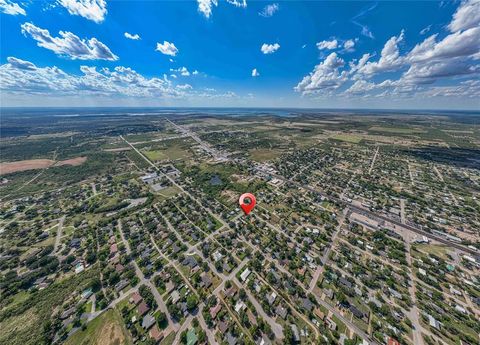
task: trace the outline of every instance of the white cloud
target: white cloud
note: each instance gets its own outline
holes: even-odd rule
[[[199,73],[199,71],[198,70],[194,70],[192,73],[192,75],[198,75]]]
[[[278,3],[274,3],[272,4],[266,5],[260,13],[259,11],[259,15],[265,17],[270,17],[274,15],[279,9],[279,7]]]
[[[0,9],[3,13],[11,15],[26,15],[26,11],[18,4],[9,0],[0,0]]]
[[[236,7],[246,8],[247,6],[247,1],[245,0],[226,0],[226,2],[235,6]]]
[[[472,28],[478,27],[480,22],[480,0],[467,0],[463,1],[454,14],[452,20],[448,26],[451,32],[455,32]]]
[[[35,70],[36,68],[36,66],[32,63],[28,61],[23,60],[13,57],[9,57],[7,58],[8,64],[9,62],[12,67],[19,69],[31,70]]]
[[[172,56],[176,56],[177,52],[178,54],[178,49],[176,48],[174,44],[167,41],[166,42],[165,40],[163,44],[157,42],[156,51],[159,51],[163,54]]]
[[[263,54],[271,54],[277,51],[280,47],[281,46],[277,43],[273,44],[268,44],[265,43],[261,46],[261,50]]]
[[[404,58],[400,54],[398,44],[404,40],[404,31],[402,30],[399,36],[394,36],[389,39],[385,44],[381,52],[380,59],[376,62],[366,62],[370,56],[364,55],[363,57],[362,66],[358,66],[355,68],[358,73],[362,74],[371,75],[382,72],[393,71],[397,69],[404,64]]]
[[[431,36],[427,38],[421,43],[416,45],[408,55],[409,61],[416,62],[448,58],[464,57],[474,55],[480,51],[480,27],[479,26],[463,31],[456,32],[447,36],[439,42],[436,42],[437,34]]]
[[[336,53],[334,52],[325,58],[325,60],[317,65],[311,73],[303,78],[301,82],[294,88],[295,91],[300,92],[305,95],[315,93],[323,89],[332,90],[336,89],[343,85],[348,79],[348,73],[345,71],[340,72],[338,68],[344,66],[344,60],[338,57]]]
[[[343,46],[346,51],[350,51],[348,52],[355,50],[353,49],[355,45],[355,41],[351,39],[349,39],[344,42]]]
[[[218,6],[218,0],[197,0],[198,6],[198,11],[202,13],[206,18],[210,18],[212,14],[212,8]],[[245,8],[247,7],[247,3],[246,0],[226,0],[226,2],[236,7]]]
[[[131,34],[127,32],[125,32],[124,35],[127,38],[133,40],[139,40],[141,39],[139,35],[137,34]]]
[[[179,67],[181,68],[174,69],[170,69],[171,73],[172,72],[180,73],[181,76],[190,76],[190,73],[186,67]]]
[[[216,0],[197,0],[198,6],[198,10],[202,13],[203,13],[206,18],[208,18],[211,16],[212,12],[212,6],[218,6],[218,1]]]
[[[421,30],[420,33],[422,35],[424,35],[430,31],[432,25],[428,25],[428,26]]]
[[[52,37],[48,30],[39,28],[32,23],[25,23],[21,25],[23,35],[29,35],[36,41],[38,46],[48,49],[54,52],[55,54],[73,59],[86,60],[94,60],[98,59],[105,60],[114,61],[118,60],[118,56],[112,53],[106,45],[94,38],[88,39],[81,39],[73,33],[65,31],[60,31],[59,33],[61,37]]]
[[[260,74],[255,67],[252,71],[251,75],[252,77],[256,77],[260,76]]]
[[[191,89],[186,84],[175,86],[166,77],[160,78],[147,78],[130,68],[119,66],[113,69],[105,68],[99,70],[92,66],[80,66],[81,75],[67,73],[55,66],[51,67],[37,67],[32,63],[9,56],[8,63],[0,66],[0,90],[5,93],[26,94],[34,94],[56,96],[80,95],[101,96],[153,97],[172,98],[185,96],[185,90]]]
[[[328,50],[336,49],[338,46],[338,42],[335,38],[334,40],[328,41],[324,40],[324,41],[319,42],[316,44],[318,49],[321,50],[327,49]]]
[[[95,22],[100,23],[104,20],[107,13],[107,8],[105,0],[58,0],[59,4],[67,9],[70,14],[74,15],[78,15]]]

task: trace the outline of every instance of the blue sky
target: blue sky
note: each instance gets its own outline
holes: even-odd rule
[[[251,1],[247,0],[147,1],[60,0],[48,2],[0,0],[1,31],[0,84],[2,106],[225,106],[384,108],[423,108],[478,109],[480,105],[480,0],[442,2],[428,1],[349,2],[345,1]]]

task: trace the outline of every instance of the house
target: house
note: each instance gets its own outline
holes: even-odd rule
[[[73,248],[79,248],[81,244],[81,239],[79,238],[73,238],[70,242],[70,247]]]
[[[336,324],[332,319],[328,318],[326,320],[327,325],[330,330],[335,331],[337,329],[337,325]]]
[[[182,265],[190,267],[190,269],[193,269],[198,266],[198,264],[196,260],[193,256],[186,256],[182,263]]]
[[[218,329],[221,334],[223,334],[228,330],[229,326],[228,322],[224,321],[220,321],[218,324]]]
[[[294,341],[296,342],[300,342],[300,336],[297,326],[295,324],[291,324],[290,326],[293,334]]]
[[[389,337],[387,344],[388,345],[401,345],[400,342],[399,343],[396,339]]]
[[[302,298],[301,300],[301,304],[303,308],[307,310],[309,312],[311,312],[314,306],[312,302],[307,298]]]
[[[189,345],[193,345],[197,344],[198,340],[198,338],[197,336],[194,328],[191,328],[187,333],[187,340],[186,344]]]
[[[341,285],[346,288],[351,289],[352,287],[352,283],[350,281],[343,277],[340,277],[338,281],[340,284]]]
[[[129,285],[129,282],[125,279],[122,280],[115,285],[115,290],[118,292],[122,290],[127,286]]]
[[[180,295],[178,291],[176,290],[171,293],[171,295],[172,303],[175,304],[179,301],[180,297]]]
[[[249,276],[251,272],[249,268],[246,268],[242,273],[240,276],[240,277],[243,283],[244,282],[245,282],[248,277]]]
[[[349,308],[349,309],[356,318],[360,319],[364,319],[367,315],[362,310],[358,309],[355,305],[351,304]]]
[[[82,265],[84,264],[79,262],[75,267],[75,273],[78,274],[84,271],[85,267],[86,266]]]
[[[210,309],[210,316],[213,318],[211,319],[215,319],[217,315],[222,308],[222,306],[219,302],[217,305],[211,308]]]
[[[65,320],[63,319],[67,319],[70,316],[74,314],[76,312],[76,308],[74,307],[72,307],[66,310],[60,315],[60,319]]]
[[[274,302],[277,296],[276,292],[272,292],[271,294],[267,296],[267,300],[270,305],[272,305]]]
[[[434,328],[436,329],[440,329],[441,323],[437,321],[434,317],[428,314],[427,313],[427,317],[429,321],[429,325]]]
[[[121,264],[117,264],[115,267],[116,272],[120,274],[121,273],[124,271],[124,266]]]
[[[278,305],[275,311],[276,315],[280,316],[282,319],[286,319],[287,313],[288,313],[286,307],[285,309],[282,305]]]
[[[111,256],[115,255],[118,251],[118,248],[116,243],[115,243],[111,245],[110,248],[110,254]]]
[[[143,319],[142,324],[142,329],[143,327],[146,331],[147,330],[155,324],[155,319],[151,314],[147,314]]]
[[[229,332],[226,336],[226,340],[229,345],[236,345],[237,343],[237,338],[234,336]]]
[[[142,298],[138,292],[134,292],[131,296],[129,300],[129,302],[134,304],[137,305],[142,301]]]
[[[170,280],[165,284],[166,294],[167,292],[167,294],[171,292],[175,287],[174,283]]]
[[[236,287],[232,285],[229,289],[225,291],[226,298],[227,297],[231,297],[235,296],[236,292],[237,294],[237,289]]]
[[[163,334],[164,333],[160,331],[157,325],[155,325],[150,329],[149,333],[150,337],[156,341],[157,343],[161,341],[164,337]]]
[[[150,309],[148,305],[143,301],[142,301],[138,307],[138,310],[139,316],[142,316],[147,313]]]
[[[334,298],[334,291],[331,289],[324,289],[325,296],[329,298],[331,300],[335,299]]]
[[[203,287],[208,289],[212,284],[212,281],[209,275],[205,273],[202,273],[201,278],[201,284]]]
[[[93,288],[87,288],[89,289],[85,289],[82,293],[82,298],[87,299],[93,294],[92,289]]]
[[[247,307],[246,306],[243,301],[239,300],[236,304],[234,308],[237,313],[241,313],[239,312]]]
[[[213,256],[214,261],[217,262],[223,258],[222,254],[218,251],[218,250],[214,252],[212,256]]]

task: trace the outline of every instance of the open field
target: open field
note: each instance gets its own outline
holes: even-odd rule
[[[85,331],[79,330],[64,343],[67,345],[123,345],[132,344],[132,341],[126,329],[122,319],[119,313],[116,309],[111,309],[89,323]]]
[[[0,175],[4,175],[12,173],[30,170],[43,169],[47,168],[51,166],[65,166],[63,165],[77,166],[83,164],[87,159],[87,157],[76,157],[78,158],[69,159],[61,161],[56,161],[48,159],[37,159],[27,160],[12,162],[6,162],[0,163]]]
[[[358,143],[363,139],[361,135],[353,134],[336,134],[331,137],[332,139],[346,142],[353,143],[357,144]]]

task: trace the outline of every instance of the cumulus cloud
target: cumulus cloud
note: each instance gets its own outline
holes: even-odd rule
[[[3,13],[11,15],[26,15],[26,11],[18,4],[9,0],[0,0],[0,9]]]
[[[353,39],[349,39],[344,42],[343,47],[346,50],[344,51],[348,51],[350,52],[354,50],[355,42]]]
[[[170,69],[171,72],[175,72],[180,74],[182,76],[190,76],[190,73],[186,67],[179,67],[181,68],[174,69]],[[197,72],[198,74],[198,71]]]
[[[336,49],[338,46],[338,42],[335,38],[334,40],[328,41],[326,40],[319,42],[316,44],[318,49],[321,50],[327,49],[328,50]]]
[[[157,97],[171,98],[185,96],[185,90],[192,88],[185,85],[175,85],[165,76],[161,78],[146,78],[129,67],[118,66],[113,69],[103,68],[98,71],[96,67],[88,66],[81,66],[79,75],[67,73],[55,66],[51,67],[38,67],[33,63],[12,57],[8,57],[8,63],[0,66],[0,91],[19,94],[32,94],[61,96],[75,95],[79,94],[97,96]]]
[[[226,0],[226,2],[235,6],[236,7],[246,8],[247,6],[247,1],[245,0]]]
[[[32,63],[28,61],[23,60],[13,57],[8,57],[7,60],[10,65],[14,68],[28,70],[35,70],[36,68],[36,66]]]
[[[218,6],[218,1],[216,0],[197,0],[199,13],[200,12],[204,14],[203,15],[207,18],[209,18],[211,16],[212,12],[212,7],[214,6]]]
[[[58,4],[66,8],[71,15],[78,15],[90,20],[94,21],[95,23],[99,23],[103,22],[107,13],[107,8],[105,0],[58,0]]]
[[[198,11],[203,14],[206,18],[210,18],[211,14],[212,16],[212,11],[213,7],[217,7],[218,5],[218,0],[197,0],[198,6]],[[235,7],[246,8],[247,4],[246,0],[226,0],[226,3],[228,3],[235,6]]]
[[[305,76],[302,80],[294,89],[294,90],[303,94],[310,94],[315,93],[323,89],[330,90],[336,89],[343,85],[348,79],[348,73],[344,71],[339,72],[339,68],[344,66],[344,60],[337,56],[338,55],[334,52],[326,57],[324,61],[315,66],[314,70],[309,75]]]
[[[366,62],[371,55],[364,55],[361,60],[362,65],[359,65],[353,68],[360,74],[372,75],[378,73],[396,70],[403,64],[404,58],[400,54],[398,44],[404,40],[404,31],[402,30],[399,36],[394,36],[389,39],[385,44],[381,52],[381,55],[379,60],[375,62]]]
[[[259,11],[259,15],[265,17],[271,17],[279,10],[279,6],[278,3],[274,3],[272,4],[266,5],[260,13]]]
[[[252,71],[251,75],[252,77],[256,77],[260,76],[260,74],[255,67]]]
[[[280,47],[281,46],[277,43],[273,44],[268,44],[265,43],[261,46],[261,50],[263,54],[271,54],[277,51]]]
[[[21,25],[22,32],[25,36],[29,35],[36,41],[38,46],[48,49],[54,52],[55,54],[75,60],[97,60],[95,59],[114,61],[118,60],[118,56],[112,53],[107,46],[95,38],[88,39],[81,39],[73,33],[66,31],[60,31],[59,33],[61,37],[52,37],[48,30],[40,28],[31,23],[25,23]]]
[[[141,39],[139,35],[137,34],[131,34],[127,32],[125,32],[124,35],[127,38],[133,40],[139,40]]]
[[[457,9],[453,16],[452,20],[448,26],[451,32],[456,32],[462,30],[466,30],[472,28],[478,27],[480,20],[480,0],[467,0],[462,3]]]
[[[157,42],[157,45],[155,50],[160,52],[165,55],[174,56],[178,53],[178,50],[173,43],[167,42],[169,41],[164,41],[164,43],[162,44]]]

